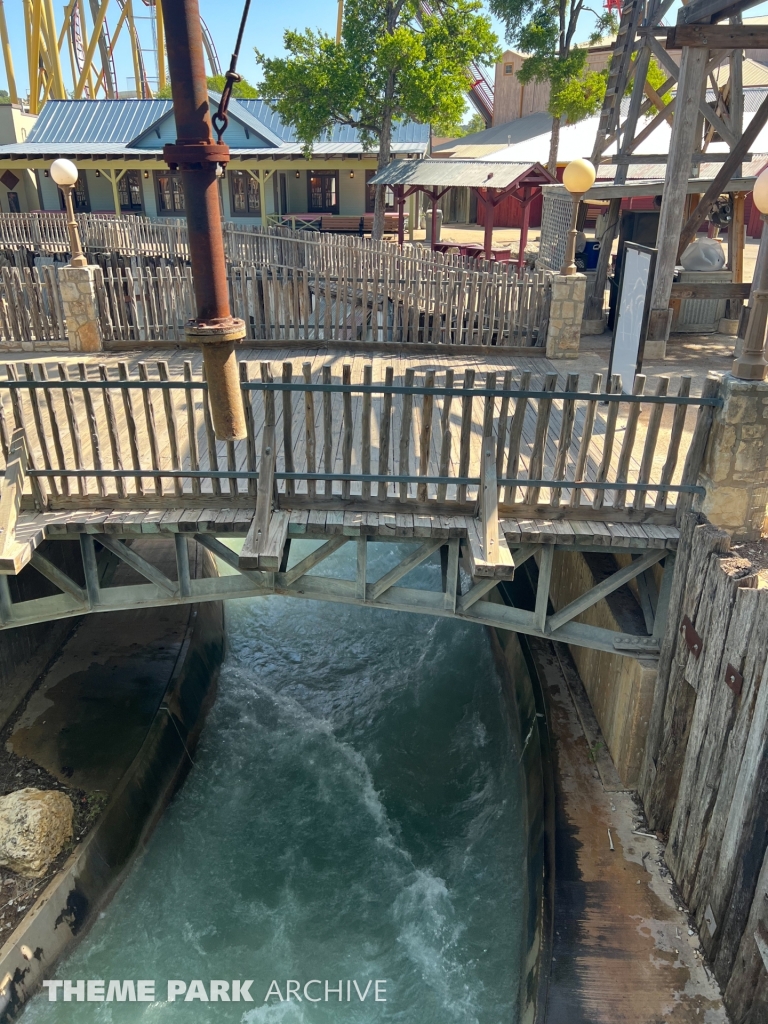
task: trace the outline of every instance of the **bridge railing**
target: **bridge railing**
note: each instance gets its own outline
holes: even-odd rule
[[[276,495],[281,506],[327,511],[353,509],[402,514],[472,514],[481,497],[480,480],[493,478],[500,515],[668,523],[690,507],[717,397],[717,380],[708,379],[701,397],[690,396],[690,378],[683,377],[677,395],[668,395],[668,378],[661,377],[653,395],[644,395],[645,377],[637,377],[633,395],[624,395],[615,375],[604,392],[600,373],[583,389],[578,374],[569,375],[562,390],[554,373],[533,385],[528,370],[514,381],[511,370],[501,379],[489,372],[480,388],[471,368],[458,381],[452,371],[427,371],[417,379],[412,368],[397,382],[390,366],[381,381],[373,382],[371,366],[353,383],[351,366],[345,364],[340,380],[329,365],[316,372],[306,362],[298,375],[291,364],[239,364],[248,437],[227,444],[214,439],[206,385],[189,360],[173,375],[166,361],[95,365],[7,364],[0,382],[0,446],[6,465],[13,429],[25,430],[31,478],[39,484],[45,508],[182,509],[186,507],[253,507],[266,454],[274,461]],[[480,463],[491,438],[494,475]]]

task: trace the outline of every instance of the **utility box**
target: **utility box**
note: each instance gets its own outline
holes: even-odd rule
[[[719,330],[720,319],[726,316],[727,299],[687,298],[672,303],[673,313],[671,333],[684,333],[699,334],[714,333]],[[705,271],[701,272],[680,270],[675,277],[676,283],[693,285],[724,284],[732,284],[732,270],[723,269],[718,271]]]

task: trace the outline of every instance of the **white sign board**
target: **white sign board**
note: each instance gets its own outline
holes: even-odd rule
[[[621,277],[614,328],[609,374],[621,374],[622,392],[630,394],[633,388],[635,376],[641,368],[644,343],[650,307],[651,290],[656,258],[656,250],[628,242],[624,248]]]

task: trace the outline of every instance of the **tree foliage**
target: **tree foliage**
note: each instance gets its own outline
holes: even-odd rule
[[[478,112],[474,112],[471,117],[456,130],[452,133],[453,137],[457,138],[476,133],[486,130],[487,126],[484,117]]]
[[[604,98],[607,73],[588,69],[586,48],[574,46],[574,38],[580,23],[586,16],[594,20],[589,42],[594,44],[607,33],[616,32],[616,17],[608,11],[597,13],[582,0],[489,0],[490,10],[504,23],[507,42],[529,55],[522,65],[517,77],[524,84],[534,81],[547,81],[550,85],[549,111],[553,116],[553,143],[549,164],[552,171],[556,162],[559,127],[562,118],[573,124],[597,112],[601,106]]]
[[[259,98],[259,93],[257,89],[246,80],[244,79],[234,85],[232,95],[236,98],[246,99]],[[214,92],[221,93],[225,87],[226,79],[224,75],[207,76],[207,84],[209,89]],[[172,95],[170,81],[162,89],[158,89],[154,94],[156,98],[172,99]]]
[[[464,115],[468,65],[473,61],[488,63],[499,59],[498,42],[479,0],[434,0],[434,13],[426,13],[417,0],[346,0],[340,45],[319,30],[287,31],[283,37],[287,57],[269,58],[257,51],[257,60],[263,71],[260,94],[272,103],[284,122],[293,126],[306,154],[337,125],[357,128],[364,146],[370,150],[378,143],[379,168],[389,163],[393,123],[410,121],[431,124],[438,135],[455,133]],[[374,234],[378,236],[383,225],[383,189],[377,189]]]

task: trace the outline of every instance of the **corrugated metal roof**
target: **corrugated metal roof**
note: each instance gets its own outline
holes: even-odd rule
[[[529,171],[534,170],[546,176],[546,172],[536,163],[495,163],[486,161],[425,159],[415,161],[399,160],[390,164],[372,178],[370,184],[498,188],[505,188],[522,177]]]
[[[168,100],[51,100],[46,103],[34,127],[23,145],[0,147],[0,154],[7,157],[27,154],[34,155],[151,155],[152,149],[132,150],[131,146],[172,113],[172,102]],[[302,145],[297,142],[294,130],[283,124],[274,110],[263,100],[233,100],[230,104],[231,115],[269,143],[269,149],[235,149],[239,153],[295,155],[302,153]],[[315,145],[313,152],[320,155],[364,153],[357,130],[340,125],[326,138]],[[396,125],[393,130],[393,153],[425,152],[429,143],[429,126],[408,123]]]
[[[296,143],[296,136],[294,128],[284,124],[271,106],[263,99],[238,99],[238,105],[248,111],[259,121],[287,143]],[[400,144],[429,144],[429,126],[410,122],[393,125],[393,142]],[[354,143],[360,145],[358,131],[348,126],[335,126],[329,137],[324,138],[321,144],[331,143],[342,144]],[[316,145],[315,152],[320,151]]]
[[[28,143],[61,144],[87,143],[91,145],[107,143],[125,145],[145,131],[172,109],[171,100],[130,100],[50,100],[45,104],[39,117],[28,137]]]

